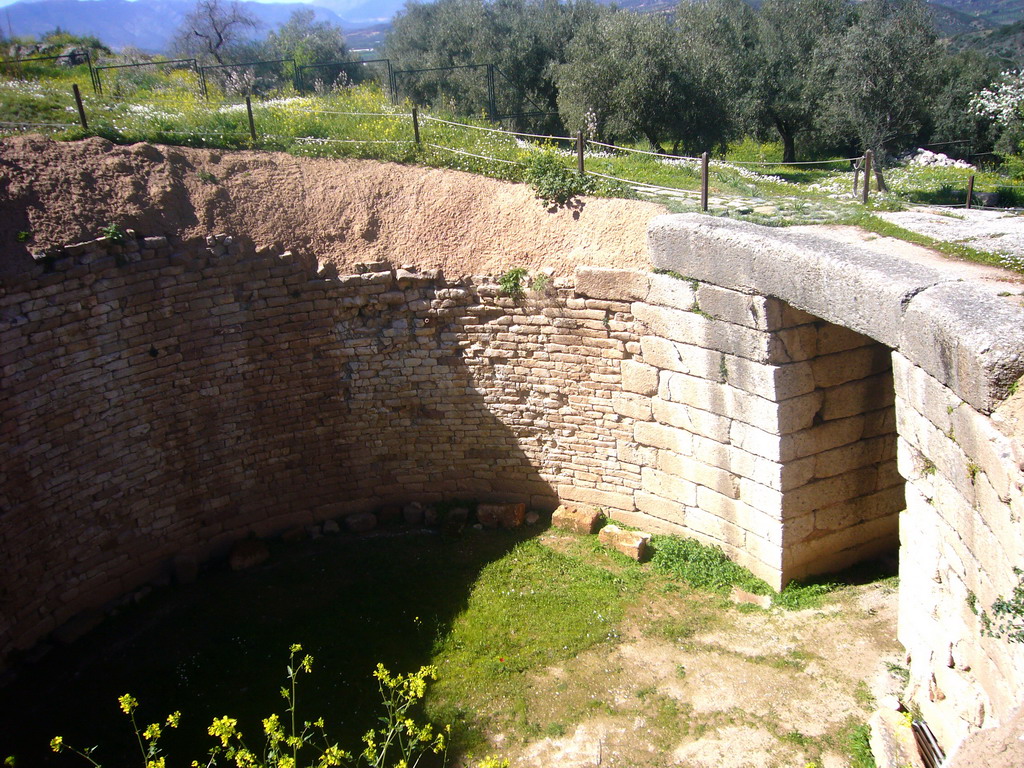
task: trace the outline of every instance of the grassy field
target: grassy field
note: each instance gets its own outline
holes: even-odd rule
[[[377,85],[363,85],[313,97],[291,93],[252,102],[256,141],[251,137],[245,103],[213,89],[209,101],[199,95],[194,73],[180,70],[165,74],[117,75],[128,80],[107,82],[104,97],[82,89],[89,130],[80,128],[70,83],[88,81],[88,72],[70,70],[38,79],[0,80],[0,135],[36,130],[66,141],[94,134],[122,144],[141,141],[199,147],[278,150],[306,156],[367,158],[456,169],[521,182],[526,168],[542,151],[554,156],[568,169],[576,167],[573,142],[509,134],[482,119],[458,118],[438,113],[419,115],[420,143],[415,143],[411,104],[393,105]],[[963,206],[969,177],[973,172],[976,192],[999,192],[1001,205],[1024,205],[1024,185],[994,170],[905,165],[885,170],[889,193],[874,192],[867,207],[852,192],[853,173],[848,160],[823,158],[818,165],[781,166],[781,146],[746,140],[731,147],[724,158],[712,158],[709,177],[710,213],[775,226],[798,224],[855,224],[930,246],[936,242],[884,225],[872,212],[899,210],[909,204]],[[585,162],[595,195],[640,196],[662,202],[675,212],[699,210],[700,161],[655,155],[636,147],[613,149],[588,143]],[[1015,263],[958,245],[939,245],[951,256],[1017,268]]]

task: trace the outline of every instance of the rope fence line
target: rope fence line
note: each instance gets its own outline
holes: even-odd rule
[[[294,137],[293,140],[300,143],[319,144],[331,143],[338,144],[352,143],[365,144],[406,144],[413,143],[412,139],[388,139],[384,140],[376,139],[336,139],[312,137]],[[291,137],[271,136],[266,137],[284,141],[286,141]]]
[[[374,118],[411,119],[414,139],[335,139],[324,137],[289,137],[264,134],[265,138],[283,142],[293,141],[299,144],[421,144],[419,120],[490,133],[546,141],[575,142],[579,175],[591,175],[648,190],[679,194],[698,194],[689,190],[652,184],[586,170],[585,165],[585,146],[590,145],[615,151],[650,156],[669,163],[699,163],[701,210],[708,211],[709,171],[711,164],[724,167],[750,166],[773,167],[858,163],[853,175],[853,195],[868,203],[873,156],[868,150],[863,157],[810,161],[780,162],[711,160],[707,151],[699,158],[625,147],[585,138],[582,131],[575,137],[545,135],[478,126],[427,115],[418,115],[415,106],[411,113],[391,112],[369,112],[316,109],[305,105],[307,116],[316,114]],[[247,138],[244,133],[210,130],[203,132],[150,128],[159,135],[183,136],[193,140],[210,141]],[[427,147],[449,153],[512,166],[525,167],[526,163],[467,151],[435,143],[421,142]],[[220,102],[221,106],[229,105],[240,113],[243,105],[248,118],[249,138],[254,146],[259,140],[254,119],[254,106],[249,96],[242,102]],[[974,205],[974,173],[969,177],[965,203],[937,205],[933,207],[997,209],[993,206]],[[0,127],[72,129],[74,124],[0,121]],[[73,89],[81,127],[88,132],[87,118],[79,89],[76,83]],[[158,102],[134,102],[138,105],[172,109],[175,105]],[[275,99],[254,105],[260,111],[273,108]],[[1024,185],[998,184],[997,190],[1024,189]],[[858,195],[858,176],[862,171],[865,177],[862,192]],[[105,111],[109,108],[102,105],[91,105]],[[121,131],[115,124],[105,128]],[[927,202],[911,204],[927,206]]]
[[[613,150],[652,156],[662,159],[671,160],[702,161],[700,157],[679,156],[670,154],[624,147],[589,139],[584,139],[585,143],[608,148]]]
[[[797,161],[781,162],[759,161],[723,161],[735,165],[758,166],[798,166],[811,165],[840,164],[854,162],[862,160],[863,156],[857,157],[816,161]]]
[[[589,170],[588,174],[602,178],[642,188],[653,191],[690,194],[694,195],[699,194],[699,191],[661,186],[600,173]]]
[[[499,162],[520,167],[525,167],[524,163],[477,154],[440,145],[424,142],[424,145],[433,148],[443,150],[457,154],[495,162]]]
[[[350,112],[312,109],[314,110],[308,110],[308,114],[323,114],[344,116],[367,117],[384,117],[408,119],[412,117],[411,113],[384,113],[362,112]]]
[[[512,131],[502,129],[490,128],[451,121],[427,115],[421,115],[421,118],[426,121],[436,122],[452,126],[472,129],[481,131],[506,135],[518,136],[548,140],[557,140],[573,142],[577,140],[571,137],[546,135]]]

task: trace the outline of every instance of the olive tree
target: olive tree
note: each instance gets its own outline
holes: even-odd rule
[[[179,54],[208,61],[212,60],[222,65],[232,49],[247,40],[260,26],[259,20],[245,9],[238,0],[198,0],[192,10],[186,15],[173,40],[173,49]]]
[[[557,68],[558,106],[564,124],[571,130],[589,127],[599,136],[606,138],[644,138],[658,151],[664,151],[663,142],[671,142],[675,151],[699,151],[724,143],[728,124],[711,74],[684,44],[676,27],[664,16],[621,11],[603,15],[587,23],[575,35],[566,52],[566,62]]]

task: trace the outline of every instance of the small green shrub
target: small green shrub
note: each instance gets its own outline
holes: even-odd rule
[[[31,232],[26,230],[16,232],[16,241],[20,243],[24,243],[28,242],[32,240],[33,236]]]
[[[800,610],[819,607],[824,596],[834,591],[839,585],[829,582],[823,582],[806,584],[794,579],[774,598],[773,604],[789,610]]]
[[[126,232],[124,230],[121,226],[115,223],[110,223],[101,229],[101,235],[107,238],[114,243],[121,244],[125,242],[127,238]]]
[[[1009,598],[1000,597],[995,600],[991,607],[991,616],[986,612],[982,612],[981,616],[985,635],[996,638],[1003,638],[1012,643],[1024,643],[1024,570],[1018,567],[1014,567],[1013,572],[1018,578],[1018,582]]]
[[[653,555],[650,563],[656,571],[678,578],[699,589],[705,589],[723,594],[727,593],[735,585],[757,594],[771,594],[772,590],[767,583],[756,577],[748,570],[730,560],[720,548],[705,546],[694,540],[660,535],[652,538]]]
[[[876,763],[869,743],[870,733],[870,728],[866,723],[852,729],[847,738],[847,749],[850,755],[850,768],[876,768]]]
[[[555,207],[566,207],[574,197],[591,192],[593,188],[592,181],[587,176],[582,176],[565,165],[560,157],[551,151],[537,153],[527,160],[524,179],[533,189],[537,197]]]
[[[547,275],[542,273],[535,276],[531,282],[530,287],[531,291],[538,293],[544,293],[551,287],[552,279]]]
[[[500,276],[498,280],[498,284],[502,295],[509,297],[516,301],[522,300],[525,296],[525,292],[524,283],[528,273],[526,269],[521,267],[517,267],[509,270]]]

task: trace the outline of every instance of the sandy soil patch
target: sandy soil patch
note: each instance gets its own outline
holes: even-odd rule
[[[586,198],[581,209],[549,211],[526,186],[455,171],[368,161],[301,158],[282,153],[247,151],[234,152],[139,144],[121,147],[99,138],[63,143],[35,136],[0,139],[0,242],[14,247],[19,232],[31,232],[34,241],[14,249],[23,262],[28,251],[96,237],[102,227],[112,222],[146,235],[176,235],[185,239],[224,232],[248,239],[258,249],[295,250],[346,269],[359,262],[382,260],[444,270],[449,277],[473,274],[499,274],[512,267],[553,268],[556,274],[569,275],[577,265],[647,267],[646,222],[666,209],[650,202]]]
[[[841,768],[849,764],[842,739],[852,726],[866,722],[876,699],[900,689],[888,666],[902,664],[902,650],[895,639],[896,587],[886,582],[843,588],[820,608],[800,611],[741,609],[714,595],[684,591],[650,594],[632,607],[621,628],[623,640],[611,646],[600,646],[538,676],[530,688],[530,716],[552,724],[567,723],[563,733],[546,735],[518,748],[499,734],[494,744],[517,765],[531,768],[607,766],[705,768],[792,768],[813,761],[821,768]]]

